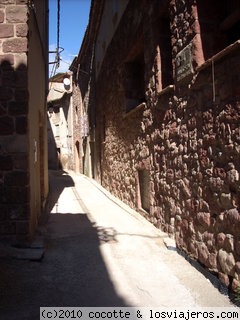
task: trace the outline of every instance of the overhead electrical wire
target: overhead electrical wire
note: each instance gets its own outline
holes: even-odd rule
[[[56,58],[57,64],[56,68],[60,67],[59,66],[60,57],[59,52],[60,35],[60,0],[58,0],[57,7],[57,41]]]
[[[64,49],[60,47],[60,0],[57,0],[57,44],[56,51],[51,51],[48,53],[55,53],[55,58],[54,62],[50,62],[49,64],[53,64],[53,67],[51,73],[50,78],[54,76],[56,72],[56,71],[59,67],[60,63],[60,54]]]

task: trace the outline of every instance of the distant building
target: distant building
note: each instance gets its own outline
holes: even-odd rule
[[[137,210],[157,227],[175,237],[178,248],[218,275],[222,282],[234,290],[240,286],[240,186],[239,182],[240,164],[240,37],[240,3],[236,0],[220,1],[136,0],[92,1],[89,24],[79,55],[72,64],[73,78],[73,105],[83,105],[89,116],[89,147],[94,176],[106,188],[126,203]]]
[[[1,1],[0,10],[0,81],[1,85],[0,90],[0,234],[12,237],[14,242],[23,243],[30,241],[34,234],[38,219],[45,206],[48,190],[47,145],[47,124],[46,99],[48,87],[48,0],[21,0],[23,1],[13,0],[11,1]]]
[[[72,169],[73,140],[72,130],[73,132],[72,113],[72,80],[71,73],[61,73],[56,75],[49,80],[48,109],[48,117],[49,121],[48,130],[48,154],[49,156],[48,161],[50,169]]]

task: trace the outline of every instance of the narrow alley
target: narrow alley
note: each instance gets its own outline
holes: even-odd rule
[[[71,307],[122,306],[143,307],[202,307],[224,307],[231,306],[228,297],[220,293],[216,287],[171,247],[165,245],[169,240],[166,235],[152,225],[136,212],[111,195],[93,180],[85,176],[62,171],[50,171],[50,194],[47,214],[41,221],[35,243],[35,250],[44,250],[44,256],[38,259],[31,259],[31,253],[28,257],[24,254],[29,248],[18,249],[22,254],[15,255],[10,251],[0,252],[0,266],[1,270],[0,279],[1,286],[0,297],[0,318],[6,320],[32,320],[39,319],[40,307],[52,306]]]
[[[79,28],[71,25],[72,21],[81,21],[85,1],[74,1],[80,5],[76,11],[69,0],[0,0],[0,320],[40,320],[40,307],[168,307],[230,307],[238,298],[240,304],[240,41],[240,1],[152,0],[88,0],[88,22],[82,39]],[[63,41],[64,34],[71,48],[69,58],[64,58],[68,50]],[[65,61],[68,69],[61,70],[61,62]],[[65,18],[60,14],[68,12],[70,18]],[[56,31],[51,38],[51,27]],[[56,59],[50,59],[52,53]]]

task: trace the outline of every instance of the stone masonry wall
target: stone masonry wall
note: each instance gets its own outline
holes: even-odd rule
[[[142,214],[156,226],[174,236],[178,247],[217,275],[222,282],[234,290],[240,285],[240,187],[239,183],[240,159],[240,107],[239,46],[212,62],[203,66],[204,61],[196,1],[172,1],[169,8],[171,24],[174,86],[162,92],[159,74],[162,61],[157,66],[156,62],[159,53],[156,48],[158,34],[155,28],[159,10],[158,2],[152,1],[143,11],[144,1],[138,1],[138,6],[132,0],[128,6],[122,20],[108,49],[97,83],[97,145],[99,145],[99,161],[102,173],[102,184],[115,195],[134,208],[139,210],[139,190],[138,171],[144,169],[149,170],[150,178],[149,192],[150,208],[149,212],[141,210]],[[126,115],[125,109],[124,84],[124,63],[136,40],[142,36],[144,44],[145,76],[145,90],[146,102]],[[180,81],[176,81],[177,71],[176,60],[178,53],[190,44],[192,66],[188,75]]]
[[[239,133],[240,107],[239,100],[232,99],[233,93],[240,85],[234,82],[238,74],[231,71],[239,64],[239,50],[236,54],[215,65],[215,74],[218,80],[216,90],[218,103],[212,103],[211,67],[202,71],[196,78],[189,89],[179,87],[170,101],[170,108],[162,114],[156,112],[150,115],[154,118],[149,147],[154,149],[153,158],[153,168],[152,193],[154,200],[151,210],[151,220],[157,226],[170,233],[174,233],[178,247],[185,251],[191,256],[197,259],[205,266],[211,270],[219,273],[219,277],[227,286],[232,282],[234,290],[239,284],[239,229],[240,223],[239,216]],[[162,129],[157,129],[157,123],[162,123]],[[222,87],[224,82],[224,92]]]
[[[216,59],[211,62],[204,68],[196,68],[204,62],[203,51],[205,43],[201,41],[201,19],[199,22],[196,1],[179,2],[172,1],[170,8],[172,13],[171,20],[172,34],[177,35],[173,40],[173,58],[175,58],[185,45],[191,45],[193,69],[198,71],[185,83],[175,83],[175,94],[170,100],[170,107],[166,113],[168,121],[165,126],[165,131],[169,138],[164,141],[168,144],[166,175],[161,181],[160,185],[169,189],[162,200],[170,210],[171,214],[169,224],[173,226],[178,247],[185,251],[191,256],[199,260],[204,266],[217,273],[221,281],[235,291],[240,284],[239,267],[239,229],[240,225],[239,150],[240,90],[240,78],[236,70],[239,66],[239,46],[234,50],[222,54],[222,58]],[[161,212],[162,206],[155,212]],[[168,221],[165,216],[164,221]],[[218,46],[222,47],[222,43]]]
[[[28,126],[27,122],[28,108],[27,73],[27,43],[28,24],[27,26],[28,14],[27,1],[19,0],[5,0],[0,2],[0,234],[23,234],[27,233],[25,221],[29,215],[29,184],[28,161],[28,140],[27,136]]]
[[[87,166],[85,162],[86,156],[86,136],[88,129],[89,125],[87,124],[84,128],[84,123],[83,119],[88,113],[89,100],[90,88],[93,89],[89,84],[91,78],[90,76],[91,70],[90,66],[92,54],[90,49],[79,62],[78,59],[71,67],[73,74],[73,116],[74,126],[73,124],[74,132],[75,153],[74,166],[76,171],[86,174],[86,168]],[[89,116],[89,122],[90,120],[90,114]]]
[[[79,88],[77,85],[75,78],[73,81],[72,102],[73,100],[73,127],[74,153],[74,157],[72,160],[73,165],[73,169],[77,172],[81,172],[82,174],[82,151],[81,144],[82,140],[81,131],[81,117],[82,111],[81,113],[82,108],[81,95]]]

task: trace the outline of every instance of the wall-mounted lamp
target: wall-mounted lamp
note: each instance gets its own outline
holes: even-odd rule
[[[71,83],[69,78],[65,77],[63,80],[63,82],[65,90],[70,90],[70,85]]]

